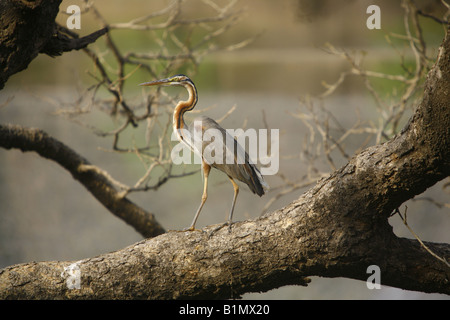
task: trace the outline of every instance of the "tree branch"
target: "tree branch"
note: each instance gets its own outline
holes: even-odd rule
[[[147,212],[130,201],[126,198],[121,196],[116,190],[107,175],[101,170],[95,170],[89,162],[67,146],[39,129],[25,128],[15,125],[0,125],[0,147],[7,149],[19,149],[24,152],[31,151],[37,152],[40,156],[54,161],[70,172],[74,178],[78,181],[101,203],[112,213],[132,226],[141,234],[145,237],[152,237],[165,232],[152,214]]]
[[[44,53],[52,57],[61,55],[62,53],[67,52],[74,50],[78,50],[86,48],[90,44],[94,42],[103,35],[108,32],[108,28],[105,27],[86,36],[80,38],[79,35],[62,26],[57,25],[57,29],[55,34],[51,37],[44,47],[40,51],[40,53]]]
[[[367,279],[366,269],[369,265],[376,264],[381,268],[383,285],[397,286],[406,289],[450,294],[448,281],[450,272],[446,266],[432,257],[414,240],[395,238],[387,226],[367,232],[368,226],[350,226],[343,223],[338,228],[333,219],[340,218],[336,212],[327,213],[309,206],[324,202],[312,200],[325,193],[314,189],[288,207],[255,220],[235,223],[230,233],[225,227],[210,235],[215,226],[206,227],[202,232],[172,232],[138,243],[119,251],[79,261],[29,263],[9,267],[0,271],[0,299],[52,299],[59,298],[82,299],[128,299],[237,298],[245,292],[265,291],[286,285],[306,285],[309,281],[305,276],[318,275],[326,277],[346,277],[363,280]],[[66,281],[71,279],[63,271],[72,265],[80,269],[80,289],[70,289]],[[428,247],[441,256],[450,256],[450,246],[428,243]]]

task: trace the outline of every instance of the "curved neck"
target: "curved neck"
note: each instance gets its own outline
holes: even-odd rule
[[[176,132],[177,130],[185,128],[185,123],[183,117],[185,112],[192,110],[195,106],[198,100],[196,86],[191,82],[186,82],[182,84],[187,90],[189,94],[188,100],[184,101],[180,101],[177,105],[174,110],[173,117],[173,128]]]

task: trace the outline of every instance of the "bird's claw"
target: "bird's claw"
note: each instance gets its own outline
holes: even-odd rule
[[[208,238],[211,238],[214,233],[215,233],[224,227],[228,225],[228,232],[231,233],[231,230],[233,222],[231,221],[226,221],[226,222],[220,225],[214,229],[209,233]]]
[[[179,230],[169,230],[168,232],[185,232],[198,231],[202,231],[202,232],[204,231],[200,229],[196,229],[196,228],[191,226],[191,227],[186,228]]]

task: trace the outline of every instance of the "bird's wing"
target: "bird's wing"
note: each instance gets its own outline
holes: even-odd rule
[[[194,139],[194,145],[190,148],[197,153],[201,147],[201,156],[204,161],[213,167],[225,173],[231,177],[239,180],[247,184],[253,192],[262,195],[269,188],[258,169],[245,150],[236,140],[232,135],[231,135],[215,121],[210,118],[203,116],[195,119],[193,124],[190,129],[191,134],[194,138],[201,139],[201,141]]]

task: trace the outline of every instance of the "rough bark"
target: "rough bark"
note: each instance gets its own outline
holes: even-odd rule
[[[135,299],[140,298],[162,299],[185,298],[235,298],[247,292],[264,291],[286,285],[307,285],[307,276],[342,277],[367,280],[367,266],[375,264],[381,268],[381,284],[412,290],[450,294],[450,268],[427,252],[417,241],[396,237],[387,221],[390,214],[403,203],[449,175],[450,171],[450,39],[448,33],[441,47],[437,61],[426,79],[423,99],[403,131],[386,143],[371,147],[354,156],[349,162],[286,207],[253,220],[235,223],[230,233],[226,227],[213,232],[215,225],[195,232],[171,232],[135,244],[122,250],[79,261],[35,262],[8,267],[0,271],[0,299],[13,298]],[[71,264],[80,269],[80,289],[69,289],[66,282],[67,272],[63,269]],[[434,253],[448,260],[450,256],[450,244],[425,243]]]

